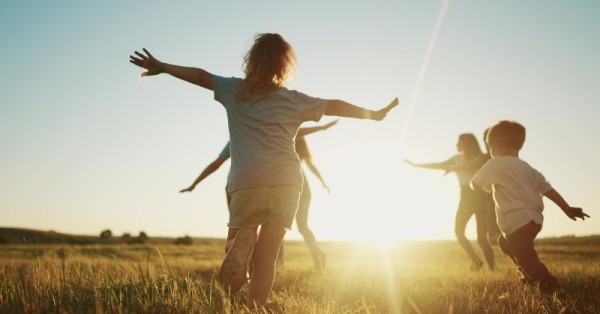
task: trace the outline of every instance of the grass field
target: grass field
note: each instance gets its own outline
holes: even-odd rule
[[[302,242],[287,242],[285,264],[278,269],[275,285],[264,312],[285,313],[579,313],[600,313],[600,241],[597,237],[551,239],[538,241],[536,245],[541,259],[567,290],[567,297],[541,296],[537,290],[516,284],[517,273],[508,260],[495,248],[498,264],[497,271],[470,272],[467,257],[454,241],[398,243],[390,246],[380,246],[351,243],[324,243],[323,247],[328,253],[327,269],[315,273],[308,251]],[[46,312],[79,313],[91,312],[130,313],[164,312],[175,313],[245,313],[246,288],[233,297],[228,297],[218,285],[217,275],[223,252],[223,241],[215,240],[189,246],[163,245],[0,245],[0,313],[39,313]]]

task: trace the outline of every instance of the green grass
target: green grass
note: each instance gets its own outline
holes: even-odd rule
[[[590,240],[568,239],[564,241],[542,241],[536,244],[540,257],[569,293],[563,298],[540,295],[538,291],[516,284],[517,272],[497,249],[498,271],[470,272],[467,258],[456,242],[449,241],[397,244],[390,247],[379,247],[349,243],[324,243],[323,247],[328,254],[327,270],[315,273],[307,248],[300,242],[287,242],[285,264],[279,268],[274,288],[264,312],[287,313],[486,313],[600,313],[600,242],[596,239]],[[83,313],[94,312],[125,313],[167,312],[172,313],[245,313],[246,288],[229,298],[218,284],[217,275],[223,252],[224,241],[213,242],[189,246],[161,245],[157,247],[140,245],[95,245],[73,246],[47,245],[22,245],[0,246],[0,313],[37,313],[44,312]]]

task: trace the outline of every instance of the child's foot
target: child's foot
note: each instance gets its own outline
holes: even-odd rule
[[[235,293],[241,289],[246,279],[246,275],[249,263],[250,262],[257,236],[255,228],[241,228],[236,237],[231,244],[227,253],[222,263],[220,273],[220,278],[223,288],[231,293]]]
[[[482,261],[476,256],[472,258],[471,261],[470,269],[473,271],[479,271],[484,265]]]

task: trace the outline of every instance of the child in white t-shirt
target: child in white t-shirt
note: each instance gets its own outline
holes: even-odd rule
[[[213,91],[215,100],[221,103],[226,110],[231,144],[231,167],[229,179],[229,191],[231,195],[228,239],[229,247],[221,268],[220,277],[222,286],[233,294],[242,288],[250,261],[253,269],[248,294],[247,307],[254,308],[264,304],[273,285],[277,253],[286,230],[290,228],[297,209],[303,182],[300,164],[294,146],[295,137],[301,124],[306,121],[319,121],[323,114],[381,121],[399,102],[395,98],[389,105],[378,111],[373,111],[358,107],[341,100],[330,100],[317,98],[283,87],[296,64],[294,49],[278,34],[265,33],[257,35],[253,45],[244,58],[244,78],[228,78],[212,74],[200,68],[178,66],[161,62],[144,49],[145,54],[135,51],[136,56],[130,56],[130,62],[148,70],[141,75],[148,76],[166,73],[180,79]],[[258,226],[261,232],[257,237]]]
[[[571,207],[562,197],[548,182],[541,173],[519,158],[519,152],[525,142],[525,129],[520,123],[509,121],[500,121],[491,128],[486,139],[490,147],[492,159],[487,162],[474,176],[471,181],[471,187],[476,190],[481,189],[493,193],[498,224],[503,234],[498,240],[499,247],[517,266],[522,275],[521,283],[538,286],[541,291],[550,293],[563,291],[556,278],[552,276],[546,267],[539,259],[534,247],[534,239],[541,230],[543,221],[543,196],[547,197],[559,206],[568,217],[573,220],[590,217],[579,208]]]

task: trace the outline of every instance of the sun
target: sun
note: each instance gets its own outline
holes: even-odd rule
[[[311,174],[307,173],[312,195],[309,220],[309,225],[319,240],[355,241],[380,245],[384,246],[400,240],[425,240],[451,237],[453,228],[454,200],[454,190],[444,189],[444,184],[457,185],[450,179],[445,179],[439,174],[423,172],[410,167],[401,161],[401,147],[383,142],[368,141],[337,146],[329,151],[319,153],[317,164],[332,191],[328,195]],[[352,156],[341,160],[339,156]],[[437,186],[435,182],[442,182],[442,186]]]

